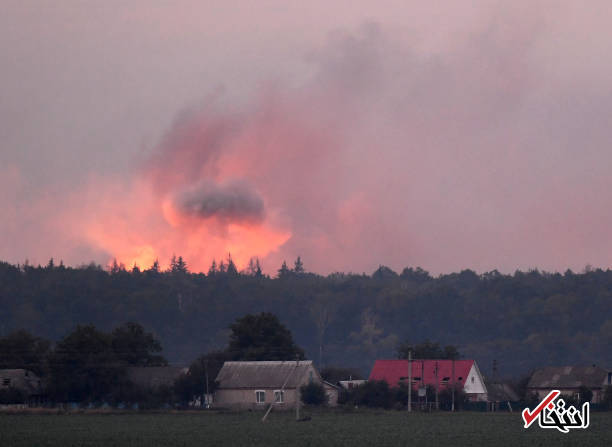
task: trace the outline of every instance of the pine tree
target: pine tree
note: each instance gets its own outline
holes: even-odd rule
[[[281,267],[278,271],[278,277],[281,278],[285,277],[289,275],[290,271],[287,266],[286,261],[284,260]]]
[[[249,261],[247,269],[247,274],[251,276],[255,276],[256,269],[255,264],[255,262],[253,257],[252,256],[249,260]]]
[[[294,264],[294,272],[297,274],[303,274],[305,271],[303,265],[303,263],[300,256],[298,256]]]
[[[213,259],[212,263],[208,271],[208,276],[214,276],[217,272],[217,268],[216,261],[217,260]]]
[[[231,256],[231,253],[228,253],[228,260],[227,269],[227,273],[231,275],[238,275],[238,271],[233,260]]]
[[[183,259],[180,255],[177,259],[174,255],[171,262],[171,272],[176,273],[187,273],[188,271],[186,262]]]

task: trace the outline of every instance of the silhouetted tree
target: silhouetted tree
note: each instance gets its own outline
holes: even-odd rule
[[[230,275],[238,275],[238,271],[236,266],[231,256],[231,253],[228,254],[227,265],[227,274]]]
[[[305,272],[304,268],[303,263],[300,256],[298,256],[294,264],[294,268],[293,271],[297,274],[301,274]]]
[[[286,278],[288,275],[289,277],[290,271],[286,263],[286,261],[283,261],[283,262],[280,269],[278,271],[278,277],[281,278]]]
[[[440,347],[439,343],[426,340],[424,342],[414,345],[407,342],[401,344],[397,350],[398,358],[408,359],[408,352],[412,350],[412,359],[446,359],[455,360],[460,358],[460,354],[455,346],[449,345],[442,348]]]
[[[0,338],[0,369],[25,369],[33,371],[40,376],[46,374],[46,362],[50,347],[50,342],[41,338],[33,336],[28,332],[24,330],[19,330]]]
[[[98,331],[91,325],[79,326],[59,342],[50,356],[50,370],[49,393],[53,400],[61,402],[91,402],[107,400],[124,375],[123,366],[118,360],[113,349],[111,336]]]
[[[304,404],[318,406],[323,405],[327,403],[327,398],[324,387],[320,384],[313,381],[308,383],[301,386],[299,390],[301,400]]]
[[[188,273],[187,265],[182,256],[177,257],[173,255],[171,262],[171,267],[170,265],[171,272],[184,274]]]
[[[304,351],[295,344],[291,333],[273,314],[264,312],[256,315],[250,314],[238,319],[235,323],[230,326],[231,334],[227,351],[234,360],[292,360],[304,358]]]
[[[208,271],[208,276],[214,276],[217,272],[217,266],[216,261],[217,260],[213,259],[210,267]]]
[[[162,351],[161,343],[150,333],[145,332],[144,328],[140,324],[132,322],[128,322],[112,330],[112,347],[119,361],[132,366],[162,366],[167,365],[166,359],[160,355],[154,354]]]

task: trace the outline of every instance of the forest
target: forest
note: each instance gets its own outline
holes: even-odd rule
[[[420,268],[406,268],[398,273],[383,265],[370,274],[335,273],[324,276],[307,272],[300,257],[290,267],[284,262],[274,277],[263,274],[258,261],[251,262],[247,269],[239,272],[230,256],[218,264],[214,263],[207,273],[192,273],[182,257],[174,257],[170,269],[162,271],[156,262],[150,269],[128,268],[115,262],[107,269],[93,263],[71,268],[51,260],[44,266],[0,262],[0,337],[22,329],[36,336],[56,342],[80,325],[91,325],[108,332],[130,321],[137,321],[159,340],[164,349],[161,354],[170,364],[187,365],[203,354],[221,349],[226,345],[232,322],[246,314],[272,312],[291,332],[295,341],[318,366],[354,368],[367,376],[375,359],[401,357],[401,345],[429,340],[457,347],[463,358],[475,358],[485,374],[490,373],[493,360],[497,361],[499,375],[508,378],[527,374],[534,368],[547,365],[594,364],[609,366],[612,349],[612,271],[588,268],[583,272],[546,273],[536,270],[503,274],[496,271],[478,274],[470,270],[434,276]]]

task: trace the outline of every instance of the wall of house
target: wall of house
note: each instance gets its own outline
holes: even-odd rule
[[[333,407],[337,406],[338,402],[338,397],[339,393],[338,389],[331,386],[326,383],[322,385],[324,386],[327,398],[327,405]]]
[[[571,399],[574,399],[579,390],[576,388],[565,388],[559,389],[562,397],[564,396]],[[530,387],[529,391],[537,395],[539,399],[544,399],[552,390],[547,388],[537,389],[531,389]],[[594,403],[600,403],[603,398],[603,391],[600,389],[592,389],[593,395],[591,402]]]
[[[483,378],[478,369],[475,362],[474,362],[468,374],[464,387],[464,391],[472,401],[486,401],[487,399],[486,389]]]
[[[274,401],[274,391],[279,388],[260,388],[256,389],[218,389],[215,393],[213,407],[228,408],[245,410],[249,409],[254,410],[267,410],[270,403]],[[291,409],[295,408],[296,399],[297,393],[297,389],[285,389],[283,403],[275,403],[275,409]],[[265,391],[265,403],[257,403],[256,398],[256,393],[259,389]]]
[[[229,408],[245,410],[255,410],[260,409],[266,411],[270,403],[274,401],[274,392],[280,388],[250,388],[248,389],[219,389],[215,392],[213,406],[220,408]],[[299,391],[299,389],[284,389],[283,403],[275,403],[275,408],[280,409],[294,409]],[[327,397],[329,406],[336,406],[338,399],[338,390],[334,387],[322,382]],[[265,391],[265,402],[259,404],[256,400],[256,391]],[[307,372],[302,384],[308,383],[310,376]],[[319,382],[319,376],[315,373],[313,377],[314,382]]]

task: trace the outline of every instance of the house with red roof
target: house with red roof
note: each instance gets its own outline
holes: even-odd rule
[[[438,387],[439,392],[455,385],[461,387],[471,401],[487,401],[487,390],[484,379],[475,360],[414,359],[412,363],[412,386],[414,390],[427,386]],[[404,359],[398,360],[376,360],[368,380],[384,380],[392,387],[397,387],[401,383],[407,383],[409,375],[409,361]]]

